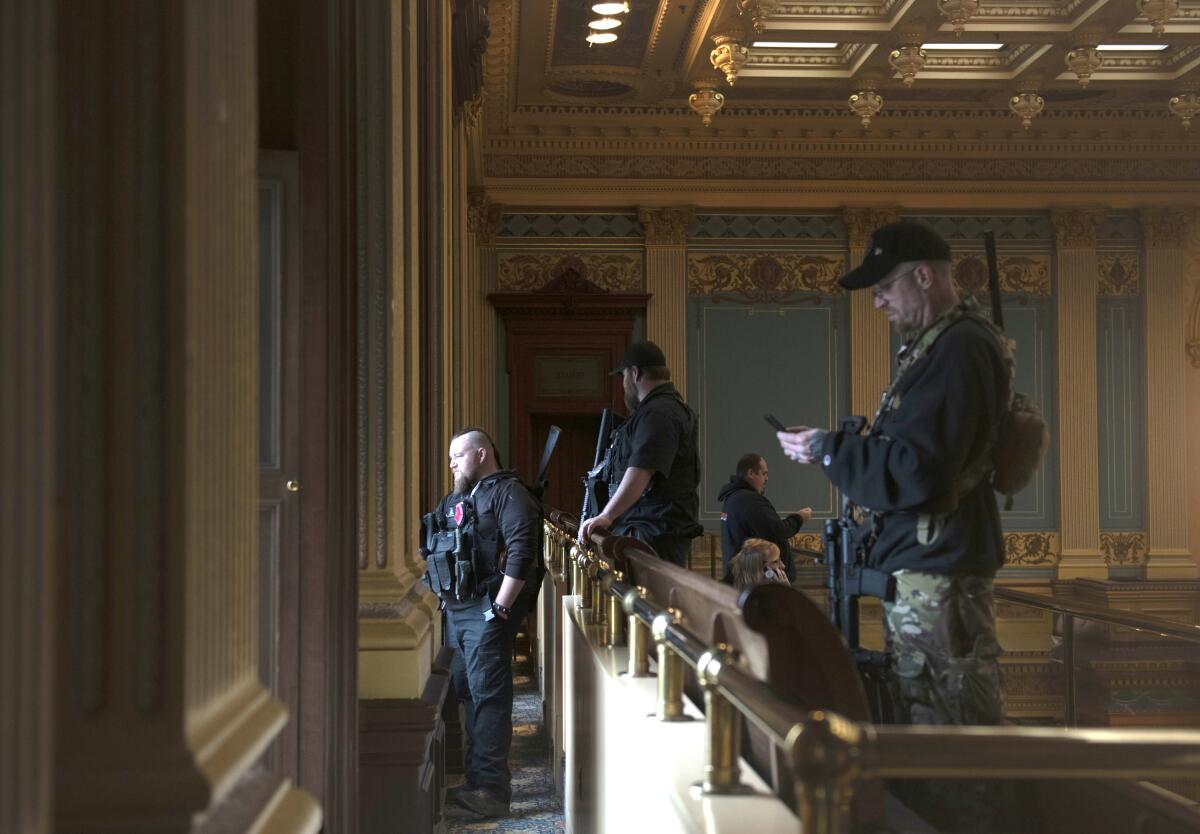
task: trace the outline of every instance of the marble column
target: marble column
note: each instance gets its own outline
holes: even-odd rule
[[[638,212],[645,238],[645,270],[646,292],[651,295],[647,310],[646,338],[658,344],[666,356],[675,386],[686,400],[687,368],[687,232],[694,215],[693,207],[671,207],[657,208],[641,207]]]
[[[891,378],[890,324],[884,314],[874,308],[874,297],[868,290],[848,293],[850,314],[851,368],[851,413],[871,418],[879,404],[880,398]],[[848,248],[846,270],[852,269],[861,263],[871,234],[876,228],[899,220],[899,210],[895,208],[845,208],[842,214],[847,233]]]
[[[1147,437],[1148,441],[1148,480],[1147,579],[1198,578],[1197,563],[1190,550],[1188,539],[1187,458],[1179,428],[1188,425],[1187,404],[1187,354],[1185,348],[1187,320],[1187,281],[1185,271],[1185,249],[1194,215],[1190,207],[1147,208],[1140,213],[1145,251]]]
[[[1097,297],[1099,277],[1096,232],[1107,211],[1097,207],[1068,207],[1051,211],[1055,234],[1058,283],[1057,304],[1058,439],[1059,457],[1061,559],[1057,571],[1059,579],[1089,578],[1107,579],[1108,571],[1102,555],[1099,524],[1098,403],[1096,348]]]
[[[254,7],[234,0],[197,4],[168,0],[143,4],[100,2],[79,5],[57,20],[58,209],[54,231],[64,328],[58,344],[58,469],[57,546],[64,555],[57,593],[55,828],[64,831],[191,831],[219,819],[222,830],[314,832],[321,824],[315,800],[260,763],[289,716],[259,679],[259,374],[256,52]]]

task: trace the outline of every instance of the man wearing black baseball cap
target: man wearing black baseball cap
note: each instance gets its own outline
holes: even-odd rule
[[[918,222],[900,221],[874,231],[861,264],[839,281],[847,290],[871,289],[876,308],[884,312],[903,338],[897,372],[866,434],[798,426],[777,434],[784,452],[796,462],[816,465],[863,512],[874,538],[869,564],[896,577],[895,599],[884,602],[886,638],[899,720],[919,724],[998,724],[1003,714],[992,589],[993,577],[1005,558],[996,494],[990,485],[991,453],[1009,405],[1012,367],[1009,353],[970,301],[960,301],[952,279],[949,246],[936,231]],[[918,811],[940,829],[991,831],[992,800],[987,787],[973,784],[951,792],[925,783],[910,798]]]
[[[703,532],[698,520],[699,502],[697,490],[699,482],[698,415],[687,406],[672,383],[665,355],[652,341],[630,343],[619,366],[612,373],[622,375],[629,418],[616,430],[605,475],[611,496],[599,515],[585,521],[581,530],[584,536],[597,529],[609,529],[615,534],[633,536],[650,544],[661,558],[685,567],[692,540]]]

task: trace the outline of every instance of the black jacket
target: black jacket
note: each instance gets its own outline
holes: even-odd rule
[[[944,526],[930,544],[921,544],[916,536],[920,516],[955,493],[955,482],[964,469],[993,444],[1008,405],[1009,373],[997,341],[981,324],[966,318],[950,326],[900,380],[893,408],[880,415],[867,436],[830,432],[824,439],[822,467],[832,482],[858,504],[875,511],[876,542],[871,552],[871,564],[889,572],[906,569],[937,573],[993,575],[1004,562],[1004,546],[996,496],[987,478],[958,500],[958,507],[940,518]]]
[[[788,541],[802,528],[803,520],[799,514],[793,514],[781,519],[772,503],[763,495],[759,494],[747,481],[735,475],[719,492],[718,499],[722,502],[721,527],[722,554],[725,574],[729,573],[729,561],[741,548],[747,538],[762,538],[778,545],[789,581],[795,581],[795,571]]]

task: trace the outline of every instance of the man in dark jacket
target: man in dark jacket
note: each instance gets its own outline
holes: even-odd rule
[[[875,230],[862,264],[839,282],[849,290],[871,288],[876,308],[884,310],[903,338],[896,377],[865,435],[799,426],[777,433],[784,452],[796,462],[819,465],[828,478],[865,513],[873,539],[869,562],[896,577],[895,599],[884,603],[886,635],[901,721],[925,724],[997,724],[1003,715],[992,587],[994,575],[1005,559],[998,505],[989,479],[992,451],[1009,406],[1012,369],[1006,349],[979,317],[972,302],[960,302],[951,277],[949,245],[935,231],[919,223],[904,221]],[[934,809],[949,813],[939,821],[956,830],[993,831],[987,785],[973,784],[931,794]]]
[[[758,453],[750,453],[740,457],[734,474],[717,495],[722,504],[721,525],[722,555],[725,575],[729,574],[729,562],[748,538],[760,538],[774,543],[779,549],[789,582],[795,580],[795,570],[789,546],[789,539],[798,533],[805,521],[812,517],[812,508],[806,507],[781,519],[770,500],[765,497],[765,488],[768,478],[768,466],[766,460]]]

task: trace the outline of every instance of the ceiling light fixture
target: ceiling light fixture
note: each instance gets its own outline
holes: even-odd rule
[[[1162,51],[1169,48],[1170,44],[1100,44],[1097,48],[1102,51]]]
[[[956,37],[961,37],[965,22],[971,18],[979,9],[979,0],[937,0],[937,7],[939,11],[953,26]]]
[[[1032,119],[1038,116],[1044,108],[1045,102],[1032,86],[1024,89],[1019,89],[1018,93],[1010,98],[1009,105],[1010,110],[1021,119],[1024,129],[1028,130],[1031,125]]]
[[[622,21],[616,18],[608,17],[591,20],[588,24],[589,29],[600,31],[605,31],[614,29],[622,25]]]
[[[712,37],[715,47],[710,54],[710,61],[714,69],[724,74],[726,80],[732,87],[735,83],[740,69],[748,60],[749,54],[742,42],[745,38],[744,33],[735,31],[717,35]]]
[[[909,87],[913,85],[916,75],[924,67],[927,57],[925,51],[919,46],[915,44],[909,44],[898,47],[890,52],[888,59],[890,66],[901,75],[904,86]]]
[[[781,0],[737,0],[739,14],[750,17],[755,33],[760,35],[764,32],[766,21]]]
[[[696,92],[690,95],[688,99],[689,107],[701,117],[703,125],[707,127],[711,125],[712,118],[723,106],[725,99],[724,95],[716,90],[719,79],[699,81],[695,83]]]
[[[1172,114],[1180,118],[1182,127],[1188,129],[1193,118],[1200,113],[1200,95],[1194,90],[1185,90],[1174,96],[1168,101],[1168,107]]]
[[[841,44],[834,42],[802,42],[780,41],[754,41],[751,46],[757,48],[783,48],[806,49],[833,49],[838,48]]]
[[[1136,5],[1139,15],[1146,18],[1151,24],[1153,33],[1160,36],[1164,31],[1166,22],[1172,18],[1179,10],[1179,0],[1136,0]]]
[[[616,41],[618,37],[614,32],[591,32],[585,39],[590,45],[605,44]]]
[[[871,81],[864,82],[864,88],[851,94],[848,99],[848,105],[854,114],[860,118],[863,129],[869,129],[872,119],[881,109],[883,105],[883,98],[875,90],[875,83]]]
[[[1001,43],[922,43],[921,48],[927,50],[981,51],[990,50],[999,50],[1004,48],[1005,44]]]
[[[1080,46],[1069,51],[1065,57],[1065,64],[1076,74],[1081,87],[1086,88],[1093,73],[1100,69],[1104,61],[1103,57],[1095,46]]]
[[[604,16],[609,16],[617,14],[627,14],[630,10],[629,2],[597,2],[590,7],[594,13]]]

